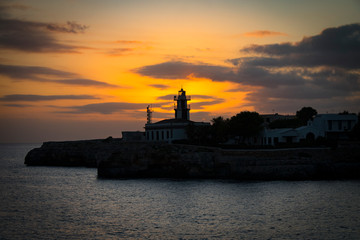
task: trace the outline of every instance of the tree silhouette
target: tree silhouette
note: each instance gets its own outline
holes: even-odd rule
[[[303,107],[302,109],[296,112],[296,116],[300,121],[302,125],[306,125],[309,120],[313,119],[313,118],[317,113],[317,111],[311,107]]]
[[[235,136],[239,137],[239,141],[241,138],[243,142],[253,136],[257,135],[262,129],[263,118],[256,112],[254,112],[244,111],[232,117],[229,121],[229,132]]]
[[[188,139],[187,143],[198,145],[208,145],[210,141],[210,126],[197,126],[192,123],[186,127],[186,132]]]
[[[282,119],[274,120],[273,122],[269,123],[268,127],[271,129],[284,128],[296,128],[302,126],[302,122],[297,118],[293,118],[295,119]]]
[[[212,140],[216,143],[223,143],[227,141],[229,132],[229,119],[224,119],[224,118],[220,116],[216,118],[214,118],[210,121],[212,122],[211,128],[211,132]]]

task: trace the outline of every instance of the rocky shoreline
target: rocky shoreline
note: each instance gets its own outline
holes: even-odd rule
[[[62,142],[46,142],[39,148],[31,150],[25,158],[25,164],[29,166],[74,166],[97,167],[99,178],[178,178],[185,179],[189,178],[214,179],[263,180],[309,180],[332,179],[359,179],[360,165],[360,150],[358,146],[351,146],[335,149],[324,148],[248,150],[228,150],[211,147],[159,143],[131,142],[125,142],[120,139],[91,140]]]
[[[114,152],[121,150],[121,146],[122,140],[120,139],[106,138],[108,139],[85,140],[75,141],[51,142],[44,142],[40,148],[33,149],[25,156],[25,164],[29,166],[79,166],[96,168],[101,161],[107,159]]]

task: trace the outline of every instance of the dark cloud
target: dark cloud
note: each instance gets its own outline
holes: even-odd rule
[[[173,101],[175,94],[170,94],[166,95],[157,97],[157,100],[166,100]]]
[[[47,24],[46,27],[48,30],[53,31],[67,33],[84,33],[86,29],[90,28],[88,26],[79,24],[74,21],[67,21],[67,23],[65,24]]]
[[[144,109],[144,115],[145,117],[145,112],[146,106],[149,104],[142,103],[138,103],[118,102],[108,102],[104,103],[99,103],[89,104],[80,106],[64,107],[71,110],[69,111],[61,112],[64,113],[84,114],[91,113],[110,114],[118,112],[125,112],[129,110],[135,110]]]
[[[153,122],[161,121],[161,120],[174,118],[175,116],[174,112],[160,112],[154,111],[152,117],[153,115]],[[167,109],[167,110],[171,110],[171,109]],[[143,115],[144,117],[144,112]],[[173,107],[172,109],[173,110]]]
[[[206,106],[213,105],[217,104],[222,103],[225,101],[224,99],[206,95],[196,95],[196,94],[190,96],[192,100],[196,100],[200,99],[205,100],[209,100],[207,101],[203,101],[197,102],[191,103],[193,102],[188,102],[190,105],[192,110],[193,109],[203,109],[205,105]],[[161,96],[156,99],[160,100],[167,100],[171,101],[173,100],[175,95],[174,94],[171,94],[167,95]],[[173,106],[162,106],[161,108],[165,110],[169,110],[173,109]],[[168,104],[166,101],[164,104]]]
[[[343,96],[332,95],[333,92],[319,89],[315,89],[312,91],[308,88],[306,88],[302,95],[299,91],[303,91],[304,89],[288,89],[276,91],[269,91],[269,89],[264,89],[248,94],[246,100],[249,101],[249,106],[255,106],[257,111],[264,113],[276,112],[289,113],[293,113],[305,106],[311,106],[316,109],[321,113],[329,112],[334,113],[340,112],[346,110],[354,112],[359,112],[360,100],[359,98],[351,98],[351,95]],[[298,93],[294,96],[286,96],[286,94],[281,94],[285,91],[290,93]]]
[[[334,89],[325,89],[321,87],[317,87],[313,85],[306,85],[301,87],[297,86],[295,87],[289,86],[282,86],[278,88],[264,88],[248,94],[246,99],[252,101],[252,102],[261,100],[268,101],[271,99],[275,99],[281,101],[285,101],[288,99],[299,100],[303,99],[307,99],[311,101],[315,99],[326,99],[338,97],[343,97],[347,95],[346,92],[333,90]]]
[[[351,93],[351,92],[360,91],[360,75],[357,73],[350,72],[343,69],[333,69],[328,68],[320,70],[314,72],[308,71],[302,71],[303,76],[309,79],[312,79],[312,81],[308,81],[314,85],[323,89],[331,89],[333,90]]]
[[[4,106],[11,107],[22,108],[31,107],[34,105],[26,104],[4,104]]]
[[[296,104],[311,105],[317,103],[321,112],[321,107],[331,106],[331,102],[343,105],[353,109],[359,107],[355,104],[360,95],[360,24],[351,24],[323,30],[320,34],[303,38],[300,42],[263,45],[253,45],[242,49],[242,53],[248,53],[248,57],[229,59],[226,63],[231,63],[233,67],[218,66],[201,63],[190,63],[179,61],[172,61],[143,67],[133,70],[138,74],[155,78],[172,79],[191,79],[191,76],[210,79],[214,81],[227,81],[238,83],[239,87],[230,91],[240,91],[246,88],[249,93],[247,99],[250,105],[260,110],[277,108],[287,110],[291,104],[293,112]],[[162,96],[161,99],[166,99],[167,96]]]
[[[248,94],[246,100],[250,102],[251,105],[255,106],[258,111],[265,112],[269,112],[274,108],[280,112],[293,112],[303,106],[312,106],[320,111],[324,112],[328,111],[333,112],[344,110],[359,111],[360,81],[358,75],[355,80],[352,77],[346,76],[342,79],[341,75],[334,75],[330,76],[323,72],[316,73],[310,74],[303,76],[310,78],[303,83],[305,84],[298,86],[288,86],[282,85],[275,88],[264,87]]]
[[[215,99],[217,100],[206,101],[191,103],[190,106],[191,109],[203,109],[205,105],[206,106],[209,106],[219,104],[224,102],[224,99]]]
[[[174,110],[174,105],[170,105],[172,104],[168,105],[164,104],[166,105],[161,105],[160,108],[167,111],[171,111]]]
[[[14,79],[40,79],[44,77],[59,77],[64,78],[73,77],[76,75],[75,74],[68,72],[54,69],[45,67],[34,66],[30,66],[8,65],[4,65],[0,64],[0,74],[3,75],[7,76]]]
[[[6,15],[9,10],[26,10],[30,8],[29,6],[22,4],[15,4],[17,3],[11,4],[1,4],[0,2],[0,13],[4,15],[4,14]]]
[[[107,87],[120,87],[116,85],[115,85],[100,81],[88,79],[60,79],[62,80],[56,79],[58,80],[46,80],[46,82],[51,82],[63,84],[69,85],[88,86]]]
[[[360,67],[360,24],[352,24],[333,28],[328,28],[324,30],[318,35],[303,38],[301,41],[294,43],[287,43],[264,45],[254,45],[240,50],[243,52],[261,54],[266,55],[271,57],[271,59],[265,58],[254,58],[245,62],[248,64],[259,66],[280,66],[300,66],[305,67],[326,66],[355,69]]]
[[[195,94],[190,96],[192,97],[190,98],[195,99],[215,99],[215,97],[214,96],[204,95],[199,95]]]
[[[210,79],[214,81],[229,81],[254,86],[258,86],[275,87],[279,85],[299,85],[303,84],[303,79],[297,76],[296,72],[279,73],[270,71],[262,68],[250,67],[236,69],[228,67],[210,65],[200,64],[194,64],[183,62],[167,62],[159,64],[147,66],[134,70],[139,74],[156,78],[171,79],[185,79],[191,76]]]
[[[275,73],[285,81],[299,83],[294,85],[286,85],[280,82],[275,89],[270,86],[261,85],[263,88],[249,94],[247,98],[251,103],[259,107],[278,107],[281,109],[289,109],[290,106],[302,103],[306,105],[317,104],[320,109],[326,107],[330,110],[333,102],[334,105],[343,104],[344,108],[359,108],[355,104],[360,93],[360,76],[359,72],[360,64],[360,24],[352,24],[333,28],[329,28],[324,30],[318,35],[303,38],[300,42],[263,45],[253,45],[240,51],[251,54],[257,54],[262,56],[231,59],[228,61],[238,68],[238,73],[251,69],[257,72],[263,72],[262,77],[258,78],[264,80]],[[255,79],[249,76],[253,84],[257,83]]]
[[[70,21],[65,24],[46,23],[42,22],[30,21],[6,18],[0,17],[0,46],[4,48],[29,52],[68,52],[76,53],[81,47],[61,43],[56,37],[55,32],[66,33],[82,33],[89,27]]]
[[[220,66],[211,65],[205,64],[195,64],[179,61],[171,61],[167,62],[146,66],[132,70],[136,73],[145,76],[161,79],[186,79],[192,76],[206,78],[216,81],[234,80],[236,76],[234,74],[231,68]]]
[[[89,95],[40,95],[20,94],[13,94],[11,95],[6,95],[0,98],[0,101],[7,102],[11,102],[26,101],[30,102],[43,101],[62,100],[72,100],[91,99],[99,99],[99,98]]]
[[[309,87],[309,92],[313,92],[314,87],[318,86],[323,89],[341,91],[345,94],[349,91],[355,91],[360,89],[360,79],[359,74],[350,72],[343,69],[334,69],[324,68],[311,71],[312,70],[301,68],[292,68],[285,71],[281,69],[268,69],[263,67],[251,66],[242,64],[235,69],[228,68],[226,71],[224,71],[225,67],[221,67],[222,71],[218,72],[214,77],[210,76],[210,72],[215,72],[218,67],[214,66],[206,65],[206,68],[210,71],[204,74],[203,69],[204,65],[200,65],[181,62],[172,62],[168,64],[164,63],[159,66],[154,65],[145,67],[147,73],[157,76],[163,73],[161,72],[157,73],[156,71],[161,70],[164,66],[171,65],[173,72],[172,79],[184,77],[186,75],[181,72],[182,67],[192,65],[188,68],[193,71],[186,74],[192,74],[198,77],[208,77],[214,81],[223,81],[227,80],[247,86],[253,86],[267,88],[277,88],[281,87],[285,91],[284,86],[289,88],[289,90],[294,91],[297,89],[302,89],[306,92]],[[158,97],[159,100],[172,100],[174,95],[167,95]],[[225,72],[224,76],[221,79],[221,73]],[[198,96],[198,98],[204,98],[204,96]],[[206,96],[207,98],[211,98],[211,96]],[[164,77],[168,73],[164,73]],[[192,97],[196,97],[196,95],[192,95]],[[175,73],[179,74],[177,77]]]
[[[273,88],[283,85],[291,86],[296,85],[300,85],[304,84],[304,79],[300,76],[298,76],[297,72],[292,70],[287,72],[273,72],[263,68],[251,67],[239,67],[237,74],[237,81],[233,81],[236,82],[241,83],[245,85],[254,86]]]
[[[199,100],[197,99],[206,100],[206,101],[195,102],[193,103],[190,102],[191,109],[203,109],[205,105],[206,106],[207,106],[219,104],[225,102],[225,100],[224,99],[213,96],[205,95],[201,95],[193,94],[195,95],[191,95],[191,99],[194,100]]]
[[[100,81],[88,79],[78,78],[76,74],[69,72],[54,69],[45,67],[33,66],[4,65],[0,64],[0,75],[6,76],[14,80],[24,80],[40,82],[53,83],[63,84],[70,85],[87,86],[108,87],[119,87],[119,86]]]
[[[160,84],[152,84],[148,85],[148,86],[156,88],[161,89],[161,90],[169,88],[169,86],[168,85]]]

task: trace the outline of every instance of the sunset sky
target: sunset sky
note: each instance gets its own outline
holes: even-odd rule
[[[121,131],[132,130],[142,130],[146,121],[146,106],[151,103],[154,111],[154,121],[173,117],[173,97],[183,87],[192,98],[190,117],[196,121],[208,121],[217,116],[230,117],[245,110],[267,113],[293,114],[304,106],[311,106],[321,113],[337,113],[345,110],[356,113],[360,112],[360,0],[318,0],[314,1],[264,0],[245,1],[241,0],[184,0],[180,1],[162,0],[26,0],[21,1],[1,0],[0,5],[0,142],[39,142],[55,140],[69,140],[114,137],[121,137]]]

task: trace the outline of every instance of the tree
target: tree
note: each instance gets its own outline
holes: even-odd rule
[[[349,115],[350,114],[349,111],[345,110],[344,111],[339,113],[339,115]]]
[[[309,120],[313,119],[313,118],[317,113],[317,111],[311,107],[303,107],[302,109],[296,112],[296,116],[300,121],[302,125],[306,125]]]
[[[226,142],[228,138],[229,128],[229,119],[224,119],[224,118],[220,116],[216,118],[214,118],[210,121],[212,122],[211,129],[211,133],[212,139],[216,144],[218,143],[222,143]]]
[[[241,139],[246,140],[253,136],[257,135],[262,129],[263,118],[256,112],[254,112],[244,111],[232,117],[229,121],[229,132],[235,136],[239,137],[239,141]]]
[[[302,125],[299,119],[297,118],[293,118],[295,119],[282,119],[274,120],[274,121],[269,123],[268,127],[271,129],[284,128],[296,128],[301,126]]]
[[[186,128],[186,132],[188,139],[188,143],[198,145],[208,145],[210,140],[210,126],[197,126],[193,124],[189,124]]]

